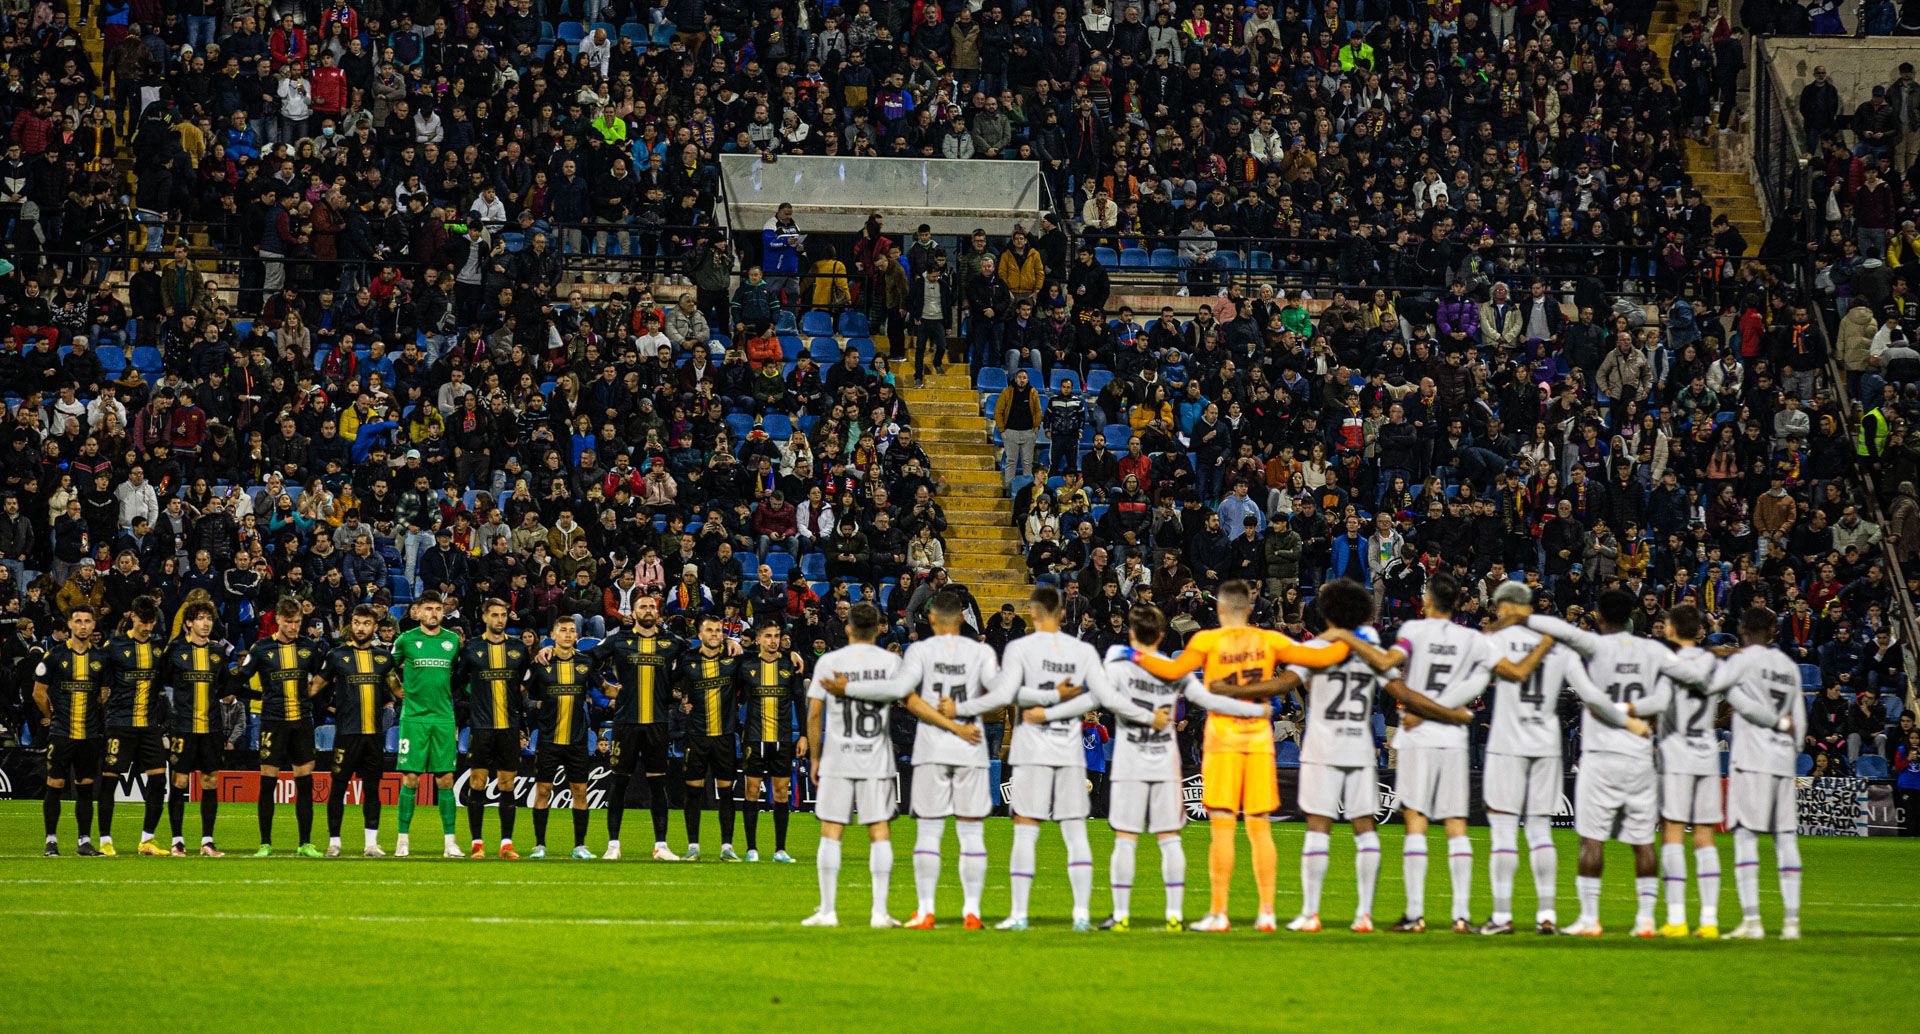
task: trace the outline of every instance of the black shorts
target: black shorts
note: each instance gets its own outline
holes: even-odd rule
[[[536,752],[536,783],[552,784],[561,781],[561,772],[565,773],[565,781],[571,783],[588,783],[591,771],[591,760],[587,746],[581,745],[554,745],[542,743]]]
[[[792,777],[794,761],[794,743],[748,742],[744,746],[743,774],[750,778],[767,778],[780,779]]]
[[[99,739],[88,739],[78,740],[62,737],[52,740],[48,754],[46,779],[71,781],[92,780],[100,774],[103,741]]]
[[[209,775],[219,771],[224,767],[225,744],[223,736],[213,733],[174,733],[170,739],[170,766],[175,775],[180,775],[190,772],[198,772]]]
[[[667,771],[669,738],[668,725],[663,722],[650,724],[620,724],[613,727],[611,750],[611,768],[616,775],[632,775],[636,770],[644,774],[661,775]]]
[[[357,775],[365,782],[377,783],[385,773],[385,734],[339,734],[335,737],[331,773],[335,781]]]
[[[126,773],[129,769],[142,773],[164,769],[169,759],[165,733],[157,728],[109,727],[103,756],[102,773],[117,777]]]
[[[521,748],[521,732],[516,729],[485,729],[475,728],[470,730],[468,756],[469,768],[498,772],[518,773],[523,755]]]
[[[288,769],[313,763],[316,758],[313,724],[300,720],[263,722],[259,744],[259,766]]]
[[[728,783],[735,778],[738,769],[737,738],[731,733],[718,736],[689,735],[683,767],[685,781],[689,783],[704,782],[707,778]]]

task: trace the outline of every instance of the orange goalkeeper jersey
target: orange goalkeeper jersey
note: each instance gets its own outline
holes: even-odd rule
[[[1349,652],[1346,645],[1302,646],[1279,632],[1251,627],[1213,628],[1196,632],[1178,657],[1172,660],[1142,653],[1134,662],[1154,676],[1171,681],[1198,670],[1209,687],[1217,681],[1243,686],[1269,679],[1289,663],[1318,668],[1343,661]],[[1274,750],[1271,726],[1265,718],[1251,718],[1209,713],[1204,745],[1208,752],[1270,753]]]

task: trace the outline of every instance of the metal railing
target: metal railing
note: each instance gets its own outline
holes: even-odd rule
[[[1765,39],[1754,38],[1751,59],[1753,115],[1751,123],[1751,161],[1757,192],[1770,222],[1794,208],[1810,213],[1810,167],[1806,157],[1796,102],[1772,66]]]

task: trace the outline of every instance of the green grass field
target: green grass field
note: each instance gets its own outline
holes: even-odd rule
[[[43,860],[38,803],[0,803],[0,985],[8,989],[0,1029],[116,1028],[145,1021],[164,1029],[257,1030],[301,1024],[337,1029],[634,1029],[668,1021],[687,1029],[832,1029],[899,1021],[930,1030],[1014,1030],[1036,1020],[1099,1029],[1140,1022],[1216,1030],[1330,1019],[1462,1029],[1589,1021],[1636,1027],[1822,1029],[1883,1016],[1892,975],[1911,957],[1920,853],[1906,841],[1804,838],[1806,939],[1798,944],[1631,940],[1631,857],[1617,844],[1608,854],[1604,940],[1350,934],[1343,928],[1353,906],[1352,844],[1337,830],[1322,935],[1170,934],[1154,929],[1162,904],[1156,847],[1141,845],[1133,934],[1072,934],[1063,847],[1051,829],[1043,836],[1029,933],[961,932],[952,834],[941,885],[942,929],[931,933],[867,930],[866,838],[850,830],[841,885],[841,930],[805,930],[796,925],[816,904],[813,819],[794,817],[794,866],[648,862],[242,859],[256,841],[252,806],[222,808],[223,860],[136,858],[138,807],[120,808],[120,859],[73,858],[71,813],[65,818],[64,858]],[[1005,915],[1008,822],[989,823],[988,922]],[[1391,924],[1402,908],[1397,827],[1386,827],[1377,920]],[[1297,910],[1300,826],[1279,826],[1281,918]],[[912,913],[911,821],[897,823],[894,915]],[[1206,910],[1206,829],[1188,830],[1190,919]],[[1109,832],[1094,823],[1096,919],[1107,912]],[[1561,833],[1561,920],[1575,916],[1572,833]],[[1723,927],[1737,923],[1730,839],[1723,837]],[[1485,830],[1476,830],[1476,919],[1488,914]],[[1763,847],[1765,918],[1777,930],[1780,912],[1770,847]],[[1450,890],[1443,861],[1428,879],[1429,914],[1445,917]],[[1234,920],[1250,921],[1253,902],[1243,846]],[[640,854],[651,831],[644,811],[629,814],[629,855]],[[437,847],[438,817],[426,810],[415,821],[416,845]],[[1521,866],[1515,913],[1532,916],[1531,875]],[[571,847],[571,822],[556,814],[550,847]],[[280,807],[280,843],[294,844],[292,808]],[[350,809],[344,842],[357,855],[358,809]],[[531,820],[521,816],[522,852],[531,847]],[[718,846],[709,815],[709,859]]]

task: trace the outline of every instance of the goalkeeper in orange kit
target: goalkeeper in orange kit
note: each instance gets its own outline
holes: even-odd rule
[[[1255,930],[1276,930],[1275,899],[1277,852],[1271,832],[1271,815],[1279,806],[1273,737],[1269,720],[1209,713],[1204,740],[1203,784],[1212,833],[1209,860],[1211,894],[1208,914],[1191,927],[1197,931],[1225,931],[1231,927],[1226,913],[1235,863],[1235,827],[1240,816],[1245,818],[1259,903]],[[1156,677],[1171,681],[1201,670],[1209,687],[1226,695],[1240,695],[1232,687],[1252,687],[1270,680],[1288,665],[1322,669],[1347,659],[1347,645],[1302,646],[1281,633],[1248,626],[1253,601],[1247,583],[1230,579],[1219,586],[1216,598],[1220,628],[1197,631],[1173,660],[1149,653],[1134,653],[1128,659]],[[1268,687],[1243,694],[1252,698],[1277,692]]]

